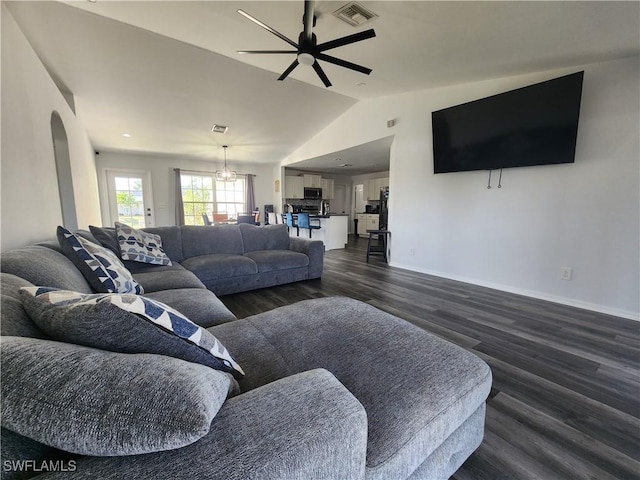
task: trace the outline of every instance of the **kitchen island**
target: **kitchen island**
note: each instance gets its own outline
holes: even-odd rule
[[[312,225],[319,222],[321,229],[312,229],[312,240],[321,240],[324,242],[325,250],[341,249],[345,247],[348,241],[348,224],[349,218],[348,214],[335,214],[331,213],[328,215],[310,215]],[[299,231],[299,236],[305,238],[309,238],[309,230],[300,228]],[[290,229],[290,236],[297,236],[298,234],[296,227]],[[295,220],[296,214],[293,215]]]

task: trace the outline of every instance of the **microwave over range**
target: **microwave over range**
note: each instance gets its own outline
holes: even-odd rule
[[[322,189],[320,188],[315,188],[305,187],[304,190],[304,199],[310,199],[321,200],[322,198]]]

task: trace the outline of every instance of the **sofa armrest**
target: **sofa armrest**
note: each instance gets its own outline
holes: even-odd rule
[[[363,407],[343,385],[327,370],[317,369],[290,376],[227,400],[213,421],[209,433],[191,445],[174,450],[142,455],[119,457],[84,457],[77,461],[72,472],[48,473],[45,478],[74,479],[165,478],[190,480],[196,478],[240,480],[249,479],[261,480],[280,479],[364,479],[367,438],[367,418]]]
[[[309,279],[318,278],[322,276],[323,269],[324,243],[319,240],[312,240],[296,237],[290,237],[290,242],[289,249],[292,251],[303,253],[309,257]]]

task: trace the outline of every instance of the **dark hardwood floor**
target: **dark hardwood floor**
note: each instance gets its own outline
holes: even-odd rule
[[[493,388],[488,401],[484,442],[454,476],[454,480],[503,479],[640,479],[640,322],[619,318],[391,267],[375,256],[365,263],[366,239],[351,237],[347,249],[326,252],[323,279],[221,297],[222,301],[240,318],[305,299],[338,295],[356,298],[398,316],[475,353],[489,364],[493,373]]]

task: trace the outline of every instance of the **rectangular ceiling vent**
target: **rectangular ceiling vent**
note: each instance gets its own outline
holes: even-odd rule
[[[211,130],[211,132],[215,133],[219,133],[223,134],[227,132],[228,128],[229,127],[225,126],[214,124]]]
[[[332,13],[333,15],[347,23],[353,26],[359,26],[371,21],[379,17],[377,15],[356,2],[350,2]]]

